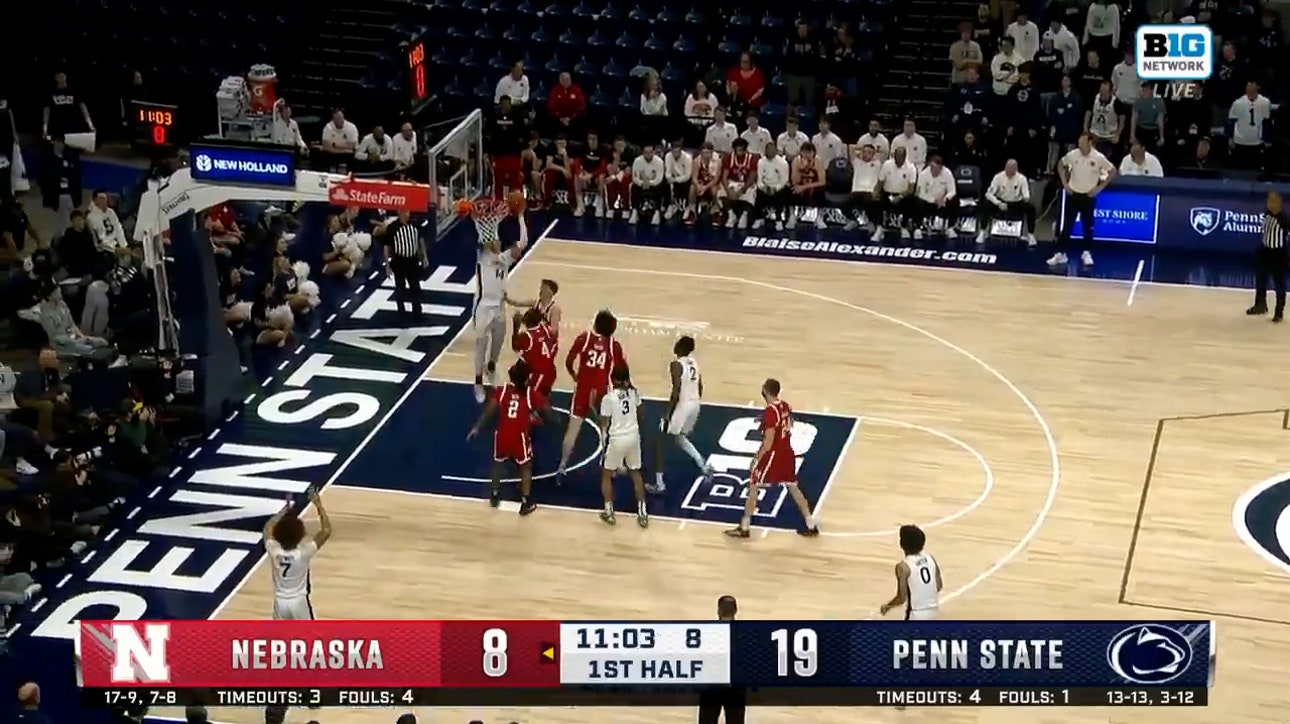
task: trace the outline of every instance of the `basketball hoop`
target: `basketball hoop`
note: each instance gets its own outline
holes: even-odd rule
[[[509,215],[510,211],[506,202],[498,199],[480,199],[472,200],[470,214],[476,227],[480,245],[498,242],[500,238],[498,229],[500,221]]]

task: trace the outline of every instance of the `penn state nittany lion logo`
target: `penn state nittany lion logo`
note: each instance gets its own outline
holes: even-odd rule
[[[1264,481],[1249,490],[1236,501],[1232,516],[1233,526],[1240,537],[1248,546],[1269,563],[1290,574],[1290,473],[1285,473]]]
[[[195,161],[195,165],[198,170],[204,172],[210,171],[212,167],[212,163],[209,156],[202,154],[196,157]]]
[[[1203,236],[1208,235],[1218,229],[1220,224],[1221,213],[1218,208],[1208,207],[1193,207],[1190,212],[1190,223],[1193,229],[1199,234]]]
[[[1123,630],[1112,638],[1107,651],[1107,663],[1115,673],[1131,683],[1157,685],[1166,683],[1180,676],[1187,670],[1193,655],[1192,645],[1187,636],[1172,628],[1157,624],[1140,624]]]

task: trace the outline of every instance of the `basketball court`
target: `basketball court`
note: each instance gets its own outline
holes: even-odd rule
[[[695,484],[693,467],[676,453],[668,461],[669,494],[657,502],[650,529],[599,522],[596,481],[589,458],[596,433],[587,429],[567,491],[551,491],[553,441],[537,453],[539,511],[526,519],[484,503],[488,445],[464,442],[478,409],[470,395],[472,338],[459,335],[324,495],[337,533],[315,565],[313,603],[321,618],[711,619],[718,595],[735,594],[745,618],[839,619],[872,617],[892,593],[898,524],[921,523],[945,575],[944,616],[967,619],[1217,619],[1220,655],[1217,681],[1208,710],[1064,709],[758,710],[756,722],[1103,723],[1284,722],[1283,665],[1290,660],[1290,616],[1285,611],[1286,570],[1248,544],[1234,526],[1233,508],[1246,492],[1290,469],[1284,413],[1238,414],[1282,405],[1285,331],[1239,316],[1246,297],[1227,290],[1165,286],[1130,287],[1077,279],[762,257],[552,240],[539,242],[512,277],[512,292],[527,297],[546,276],[560,281],[565,344],[604,306],[622,316],[619,335],[643,394],[665,396],[672,342],[682,332],[696,336],[707,394],[695,446],[725,466],[712,485]],[[795,536],[792,503],[763,499],[751,541],[728,540],[720,527],[737,518],[759,385],[768,375],[781,379],[787,399],[810,427],[800,475],[826,535],[813,541]],[[426,710],[436,722],[643,723],[693,721],[693,711],[676,709]],[[269,570],[260,567],[217,614],[224,618],[263,618],[270,609]],[[389,723],[391,710],[291,711],[288,722]],[[259,710],[215,710],[212,717],[226,722],[263,722]]]

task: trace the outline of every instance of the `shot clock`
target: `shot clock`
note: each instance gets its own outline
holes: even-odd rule
[[[408,88],[410,99],[410,103],[414,111],[430,98],[427,76],[427,55],[425,43],[422,39],[418,38],[409,45],[406,54],[408,73]]]
[[[127,105],[127,122],[134,131],[135,140],[146,145],[161,146],[178,143],[179,115],[178,106],[137,100],[130,100]]]

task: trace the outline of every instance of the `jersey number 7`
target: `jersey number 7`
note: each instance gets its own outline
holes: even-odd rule
[[[278,562],[281,568],[281,577],[287,577],[292,564],[291,560],[287,558],[284,558]]]

